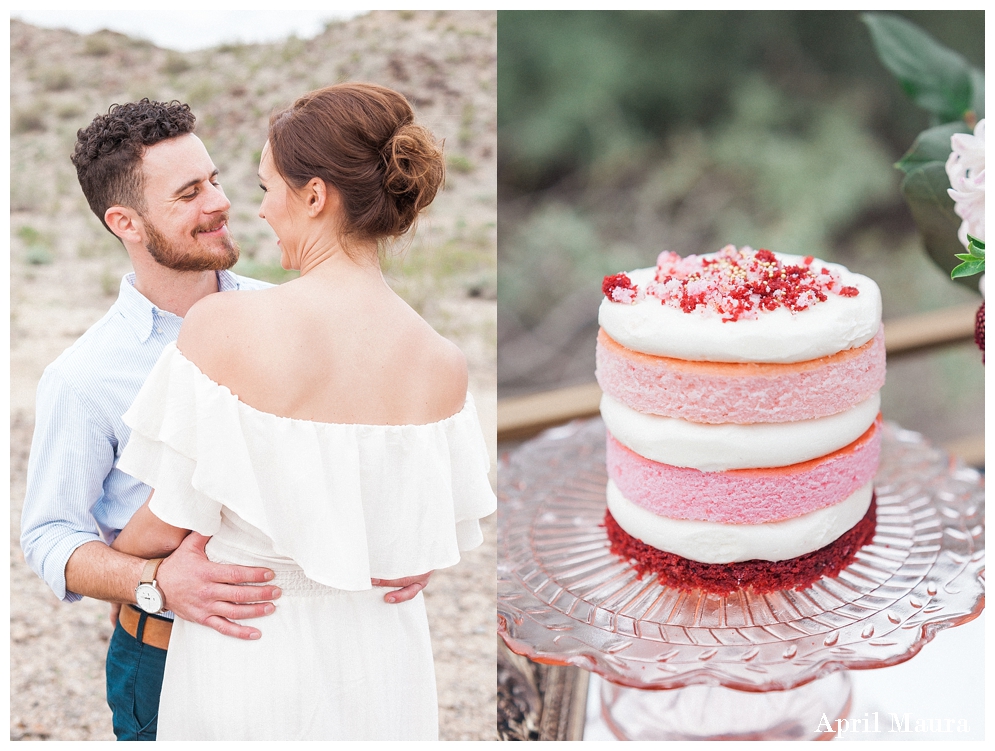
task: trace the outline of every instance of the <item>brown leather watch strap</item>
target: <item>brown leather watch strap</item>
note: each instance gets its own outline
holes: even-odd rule
[[[155,579],[159,565],[163,562],[164,558],[157,558],[146,561],[141,577],[140,583],[152,583]]]

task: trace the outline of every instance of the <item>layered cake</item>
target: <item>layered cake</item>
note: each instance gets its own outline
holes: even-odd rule
[[[607,428],[607,528],[613,551],[669,585],[724,594],[741,587],[761,591],[805,587],[823,576],[837,574],[874,535],[873,479],[880,455],[880,390],[886,374],[880,291],[871,279],[817,259],[728,246],[717,253],[683,258],[672,252],[661,253],[656,266],[604,278],[596,372],[602,392],[601,413]]]

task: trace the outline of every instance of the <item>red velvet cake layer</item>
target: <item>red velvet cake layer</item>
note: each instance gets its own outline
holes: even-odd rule
[[[758,594],[781,590],[802,590],[825,576],[835,576],[853,561],[858,550],[873,539],[876,523],[876,501],[872,498],[870,506],[861,521],[835,541],[816,551],[788,560],[777,562],[758,560],[727,564],[707,564],[694,561],[654,548],[626,533],[607,510],[604,521],[612,553],[621,558],[632,561],[640,577],[655,573],[662,584],[685,590],[700,589],[713,594],[726,595],[738,589],[749,589]]]

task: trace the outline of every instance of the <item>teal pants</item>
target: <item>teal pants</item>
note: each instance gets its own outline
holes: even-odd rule
[[[141,643],[141,638],[147,618],[156,618],[142,612],[138,630],[138,638],[132,637],[117,623],[109,646],[106,665],[107,700],[113,714],[113,727],[117,740],[156,740],[159,700],[167,651]]]

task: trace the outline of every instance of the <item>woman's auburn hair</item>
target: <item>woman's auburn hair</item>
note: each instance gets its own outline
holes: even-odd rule
[[[276,169],[292,187],[300,189],[316,176],[333,187],[340,193],[345,214],[344,233],[370,239],[397,237],[408,231],[421,211],[431,203],[444,181],[445,167],[442,146],[427,129],[414,123],[414,114],[407,100],[398,92],[375,84],[345,83],[318,89],[299,98],[293,105],[271,116],[268,137]]]

